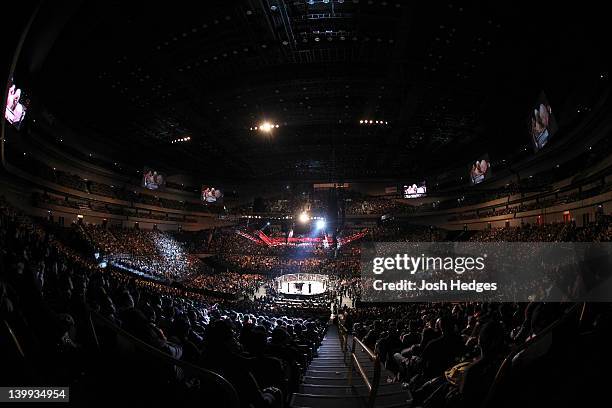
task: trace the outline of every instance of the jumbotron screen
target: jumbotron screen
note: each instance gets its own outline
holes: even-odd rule
[[[217,203],[221,203],[223,199],[223,194],[221,190],[217,188],[209,186],[205,186],[203,185],[201,189],[201,199],[203,203],[212,204]]]
[[[421,181],[423,182],[404,185],[403,188],[403,198],[407,199],[411,199],[416,198],[425,197],[427,192],[426,181]]]
[[[558,129],[556,121],[549,103],[544,92],[541,92],[537,102],[531,110],[528,125],[532,142],[536,153],[546,145]]]
[[[469,169],[470,183],[473,185],[478,184],[484,181],[492,176],[491,165],[488,155],[484,155],[470,164]]]
[[[25,95],[20,88],[17,88],[15,84],[11,81],[8,92],[5,109],[5,118],[7,122],[19,129],[24,120],[29,102]]]
[[[166,179],[165,175],[155,170],[145,167],[143,171],[143,175],[142,186],[150,190],[159,190],[165,187]]]

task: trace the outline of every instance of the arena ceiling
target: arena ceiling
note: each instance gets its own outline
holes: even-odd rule
[[[582,72],[576,52],[589,53],[584,30],[588,25],[541,5],[517,6],[511,2],[340,0],[209,0],[201,2],[97,1],[71,3],[70,13],[42,9],[37,20],[55,22],[36,26],[33,35],[54,40],[46,46],[38,46],[28,55],[39,93],[48,111],[79,130],[81,137],[104,142],[120,160],[209,177],[240,179],[324,179],[343,180],[391,177],[420,177],[451,165],[460,165],[487,151],[498,154],[526,144],[529,139],[521,133],[529,106],[541,89],[547,89],[549,97],[561,99],[572,89],[571,83],[560,79],[568,72]],[[268,133],[251,129],[265,121],[280,125]],[[171,142],[189,136],[189,142]]]

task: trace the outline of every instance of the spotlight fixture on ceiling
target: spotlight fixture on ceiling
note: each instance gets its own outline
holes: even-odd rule
[[[388,121],[378,120],[371,120],[367,119],[363,120],[363,119],[359,121],[360,124],[365,125],[388,125]]]
[[[185,142],[187,142],[191,140],[191,137],[189,136],[185,136],[187,137],[179,138],[175,139],[170,142],[173,144]]]
[[[280,125],[272,122],[265,121],[261,123],[258,126],[250,127],[250,130],[258,130],[262,132],[268,133],[272,132],[273,129],[276,129],[280,127]]]

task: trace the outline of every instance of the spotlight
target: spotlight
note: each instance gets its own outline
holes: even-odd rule
[[[300,223],[304,223],[304,224],[308,222],[310,218],[307,212],[303,211],[305,212],[300,213],[298,219]]]
[[[320,219],[316,221],[316,228],[322,230],[320,229],[324,229],[326,227],[326,223],[324,219]]]
[[[271,123],[266,121],[266,122],[261,123],[259,126],[254,128],[256,130],[258,129],[263,132],[271,132],[273,129],[281,127],[277,124]]]

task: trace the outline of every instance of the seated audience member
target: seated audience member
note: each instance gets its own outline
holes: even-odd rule
[[[227,320],[216,320],[209,325],[206,332],[204,352],[202,358],[202,365],[224,376],[239,391],[239,398],[243,407],[253,406],[257,408],[278,407],[282,406],[282,396],[279,390],[271,388],[261,390],[249,368],[252,364],[249,358],[243,356],[239,345],[235,340],[231,325]]]
[[[480,349],[480,356],[466,369],[460,389],[465,407],[477,407],[481,405],[488,393],[502,361],[505,356],[506,347],[504,342],[505,338],[503,328],[499,322],[492,321],[485,324],[480,330],[478,338],[478,345]]]
[[[444,316],[437,320],[436,328],[440,336],[430,341],[425,347],[421,355],[425,378],[430,379],[441,375],[447,369],[453,365],[458,358],[462,355],[464,348],[461,338],[455,332],[451,321],[449,317]]]

